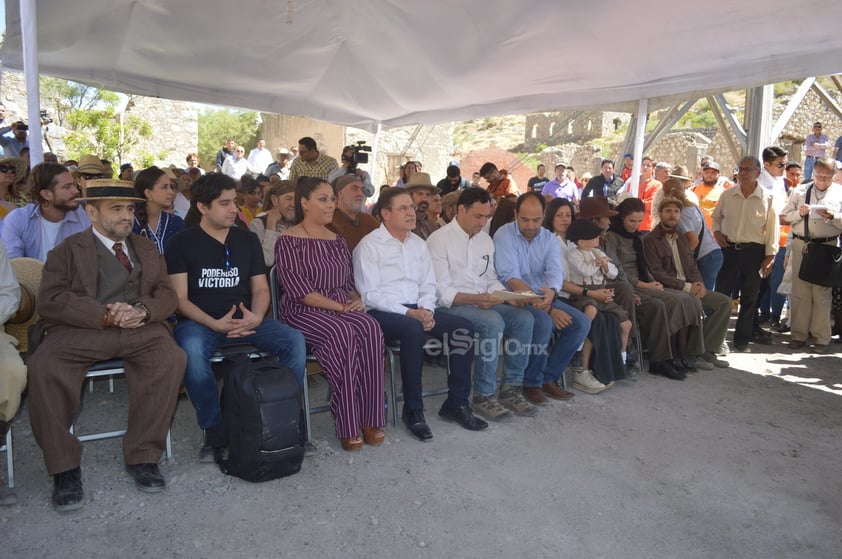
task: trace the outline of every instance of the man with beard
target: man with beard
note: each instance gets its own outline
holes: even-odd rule
[[[439,193],[439,189],[431,183],[429,173],[418,173],[412,175],[404,188],[411,194],[413,203],[416,207],[416,228],[412,231],[420,237],[425,240],[439,227],[435,220],[430,219],[428,212],[433,194]]]
[[[68,237],[84,230],[91,225],[86,212],[78,206],[79,189],[70,172],[61,165],[53,163],[41,163],[32,169],[29,180],[30,189],[29,197],[32,202],[26,206],[14,209],[7,215],[2,224],[2,240],[6,247],[9,258],[29,257],[45,261],[48,253],[52,248]]]
[[[92,227],[67,239],[52,250],[45,264],[37,300],[37,309],[46,330],[43,340],[29,355],[29,411],[33,434],[42,451],[47,471],[54,478],[53,505],[60,511],[81,508],[84,497],[81,473],[82,444],[70,430],[80,407],[81,390],[90,366],[99,361],[122,358],[129,387],[128,429],[123,439],[123,452],[126,469],[139,490],[149,493],[164,491],[166,484],[157,465],[165,448],[165,440],[175,409],[186,362],[184,354],[174,342],[168,320],[176,308],[177,298],[168,278],[166,266],[156,246],[147,239],[131,233],[134,220],[134,203],[139,201],[131,182],[104,179],[89,181],[83,194]]]
[[[379,222],[369,214],[362,212],[362,208],[364,200],[364,187],[361,178],[353,173],[338,177],[333,184],[337,200],[333,220],[327,227],[336,233],[342,235],[345,239],[351,252],[353,251],[362,238],[379,227]]]
[[[727,362],[717,358],[716,354],[724,342],[730,317],[731,302],[729,297],[720,293],[706,289],[685,235],[680,234],[677,228],[680,220],[682,203],[674,198],[666,198],[658,206],[660,220],[650,233],[643,238],[643,245],[646,262],[655,281],[659,282],[666,288],[685,291],[698,298],[705,315],[703,322],[704,353],[701,358],[719,368],[725,368],[729,366]]]

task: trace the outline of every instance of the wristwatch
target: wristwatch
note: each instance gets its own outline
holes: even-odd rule
[[[585,296],[588,294],[589,290],[587,287],[583,287],[582,295]]]
[[[145,315],[143,321],[144,323],[148,322],[151,318],[151,313],[147,306],[141,302],[136,302],[133,306],[143,311]]]

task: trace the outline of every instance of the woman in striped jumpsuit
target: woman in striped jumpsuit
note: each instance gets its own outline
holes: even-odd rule
[[[383,442],[385,421],[384,396],[384,344],[382,332],[377,322],[367,314],[354,287],[351,255],[345,239],[325,228],[332,220],[335,207],[335,193],[329,184],[318,178],[302,178],[296,188],[296,225],[279,236],[275,250],[280,286],[283,291],[280,307],[280,316],[285,323],[303,332],[309,349],[321,365],[332,391],[331,406],[337,435],[344,450],[359,450],[363,443],[374,445]]]

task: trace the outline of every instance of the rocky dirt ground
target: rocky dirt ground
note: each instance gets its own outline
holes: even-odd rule
[[[773,346],[752,346],[756,352],[729,356],[731,368],[697,373],[682,383],[644,374],[637,382],[624,381],[599,396],[580,393],[570,402],[554,402],[534,418],[519,418],[475,434],[439,420],[436,413],[442,397],[426,399],[427,415],[436,438],[429,444],[418,443],[402,426],[389,426],[385,445],[355,453],[341,451],[326,413],[315,417],[314,430],[321,451],[306,459],[299,475],[255,485],[221,474],[215,466],[196,462],[200,436],[189,402],[181,401],[173,429],[174,459],[161,465],[170,485],[164,494],[150,495],[138,492],[123,469],[119,440],[86,443],[82,467],[87,499],[83,509],[61,515],[50,508],[51,486],[25,416],[15,427],[16,491],[21,503],[0,509],[0,556],[9,558],[218,557],[477,557],[758,557],[840,557],[842,513],[842,373],[839,356],[792,354],[778,337]],[[125,383],[119,380],[113,395],[101,381],[87,397],[81,425],[120,426],[125,416]],[[427,367],[428,387],[443,383],[443,369]],[[312,399],[324,401],[324,380],[316,376]]]

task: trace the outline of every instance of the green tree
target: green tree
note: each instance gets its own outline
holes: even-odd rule
[[[226,109],[207,108],[200,113],[198,119],[198,137],[199,155],[203,168],[212,169],[216,155],[227,139],[232,137],[238,144],[249,148],[255,146],[259,129],[258,125],[257,113],[252,111],[237,111]]]
[[[40,81],[42,106],[49,107],[51,117],[61,126],[67,130],[64,140],[70,157],[77,158],[85,154],[95,154],[119,164],[123,161],[124,155],[142,139],[151,137],[152,133],[151,125],[140,117],[125,113],[121,115],[116,112],[120,98],[116,93],[78,83],[51,77],[41,76]],[[150,159],[149,154],[136,154],[139,159]]]

